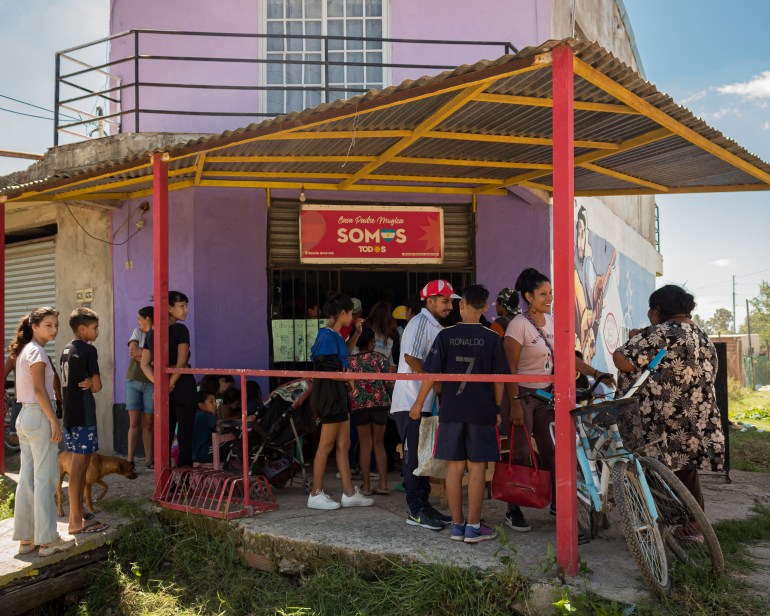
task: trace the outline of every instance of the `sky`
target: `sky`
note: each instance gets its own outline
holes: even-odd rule
[[[770,53],[766,47],[770,35],[770,3],[765,0],[624,0],[647,79],[716,129],[765,161],[770,163]],[[736,276],[736,313],[739,327],[745,320],[747,300],[757,295],[759,282],[770,279],[770,192],[658,196],[663,274],[657,284],[685,284],[696,297],[698,314],[707,318],[719,307],[732,310],[732,275]]]
[[[647,79],[720,131],[766,161],[770,161],[770,54],[766,47],[770,32],[770,3],[766,0],[624,0]],[[745,300],[757,295],[760,280],[770,280],[770,192],[659,196],[661,247],[665,267],[658,284],[685,284],[696,296],[699,314],[707,319],[720,306],[732,310],[732,276],[736,276],[737,313],[739,325],[745,320]],[[54,97],[54,52],[107,35],[109,0],[0,0],[0,39],[4,42],[0,59],[0,107],[50,118]],[[52,121],[0,111],[0,149],[42,153],[52,145]],[[26,167],[30,162],[0,157],[0,176]],[[49,110],[26,106],[2,97],[18,98]]]

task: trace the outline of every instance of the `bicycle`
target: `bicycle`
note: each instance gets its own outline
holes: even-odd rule
[[[721,575],[723,571],[723,559],[718,540],[704,513],[687,489],[675,475],[657,460],[635,454],[644,446],[637,398],[631,397],[658,366],[665,353],[662,349],[651,362],[629,392],[622,398],[579,407],[570,412],[576,424],[578,522],[582,537],[591,540],[607,512],[615,505],[619,512],[626,542],[647,586],[658,594],[669,595],[672,587],[672,570],[668,557],[668,552],[687,564],[703,569],[709,559],[714,574]],[[549,405],[553,405],[553,394],[539,389],[535,394],[527,394]],[[591,389],[578,391],[578,402],[590,401],[598,382]],[[624,443],[618,422],[632,427]],[[701,532],[696,538],[693,527]],[[610,478],[614,488],[610,493]]]
[[[5,395],[4,422],[4,444],[6,449],[11,452],[15,452],[20,450],[18,438],[15,434],[10,434],[11,425],[12,409],[15,402],[15,398],[14,394],[6,389]]]

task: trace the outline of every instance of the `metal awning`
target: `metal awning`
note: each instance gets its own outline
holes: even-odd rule
[[[190,142],[169,150],[169,190],[198,186],[307,189],[468,194],[503,194],[508,187],[519,186],[552,191],[552,48],[567,44],[574,52],[574,126],[575,196],[590,196],[770,190],[770,166],[681,107],[598,44],[570,39],[528,48],[521,52],[377,91]],[[149,154],[95,165],[77,175],[49,178],[0,190],[9,202],[52,200],[123,200],[152,194],[152,168]]]

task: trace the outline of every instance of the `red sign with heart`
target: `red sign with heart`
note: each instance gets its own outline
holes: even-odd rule
[[[300,230],[300,262],[305,263],[340,263],[439,264],[443,262],[443,211],[440,207],[422,206],[403,207],[391,206],[346,206],[305,204],[301,206],[299,226]]]

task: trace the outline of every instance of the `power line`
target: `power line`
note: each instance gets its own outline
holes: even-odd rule
[[[0,111],[3,111],[19,115],[33,118],[44,119],[49,121],[53,121],[53,118],[45,117],[40,115],[32,114],[27,113],[6,108],[0,107]]]
[[[54,115],[54,111],[47,108],[5,95],[0,94],[0,98],[6,99],[11,101],[45,111]],[[80,120],[81,118],[77,118],[68,114],[60,113],[60,116],[66,118],[74,120]],[[14,111],[7,109],[2,109],[5,111],[9,111],[13,113],[18,113],[22,115],[30,115],[22,112]],[[47,118],[42,118],[42,116],[30,116],[33,117],[38,117],[44,119],[49,119]]]
[[[724,280],[715,282],[690,289],[694,291],[724,284],[732,283],[732,279],[726,279]],[[769,271],[770,271],[770,268],[766,268],[747,274],[740,275],[734,277],[737,279],[745,278]],[[750,284],[748,283],[740,283],[743,284]]]

